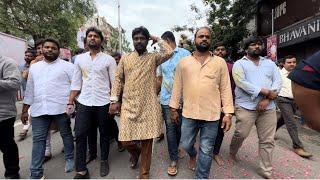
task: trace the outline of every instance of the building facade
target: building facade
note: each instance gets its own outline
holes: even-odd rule
[[[258,0],[257,17],[257,34],[265,38],[271,37],[273,28],[273,34],[277,36],[277,47],[278,59],[290,54],[298,57],[298,59],[305,59],[320,49],[320,0]]]

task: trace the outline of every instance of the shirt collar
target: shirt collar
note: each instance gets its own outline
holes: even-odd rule
[[[104,53],[101,51],[97,53],[96,57],[100,56],[100,55]],[[89,50],[87,53],[86,51],[87,56],[91,57],[90,52]]]
[[[139,56],[139,53],[135,50],[134,49],[134,54],[136,54],[136,56]],[[148,50],[147,50],[140,56],[146,55],[148,52]]]
[[[262,60],[260,61],[267,59],[265,57],[259,56],[259,60]],[[249,59],[248,58],[247,56],[243,56],[243,58],[241,59],[246,60],[251,60]]]
[[[284,67],[280,70],[285,74],[289,74],[291,72],[287,71]]]
[[[42,60],[44,63],[51,65],[52,64],[53,64],[57,63],[60,59],[61,58],[57,58],[57,59],[51,62],[48,62],[44,60],[46,59]]]

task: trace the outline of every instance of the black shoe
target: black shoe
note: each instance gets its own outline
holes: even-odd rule
[[[90,164],[89,163],[97,158],[97,155],[93,156],[89,155],[89,157],[86,162],[86,164]]]
[[[100,176],[103,177],[108,175],[109,173],[109,165],[107,160],[105,161],[101,161],[100,172]]]
[[[83,174],[76,173],[76,174],[73,179],[90,179],[89,171],[87,169],[86,174],[82,175]]]
[[[20,175],[18,174],[14,175],[8,176],[5,176],[6,179],[20,179]]]

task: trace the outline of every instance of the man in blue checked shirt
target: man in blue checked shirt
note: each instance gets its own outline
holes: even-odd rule
[[[179,157],[179,148],[178,150],[181,134],[181,118],[178,124],[171,122],[170,115],[170,111],[169,104],[172,92],[173,85],[176,66],[183,58],[190,55],[190,52],[182,48],[176,47],[175,37],[172,32],[167,31],[160,37],[164,40],[169,44],[174,51],[174,55],[167,61],[159,66],[157,70],[157,76],[162,78],[161,88],[160,95],[160,101],[162,109],[163,117],[166,127],[166,134],[168,146],[168,150],[171,162],[168,168],[168,174],[172,176],[176,175],[178,172],[177,165]],[[181,115],[178,117],[182,117]]]
[[[253,125],[257,126],[256,127],[259,140],[259,147],[260,165],[259,174],[265,178],[272,178],[272,157],[275,144],[273,143],[277,125],[276,108],[274,100],[277,96],[281,88],[282,84],[281,77],[276,65],[274,62],[261,56],[263,48],[263,41],[258,37],[250,37],[244,41],[244,48],[246,55],[235,63],[233,67],[233,77],[236,85],[235,94],[235,100],[236,129],[230,145],[230,155],[233,160],[236,160],[236,155],[246,137],[248,136]]]

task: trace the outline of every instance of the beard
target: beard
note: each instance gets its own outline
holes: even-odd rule
[[[196,49],[200,52],[205,52],[209,50],[210,46],[208,45],[206,45],[196,44]]]
[[[96,50],[98,50],[102,47],[100,45],[96,44],[88,44],[89,49]]]
[[[146,46],[145,46],[142,44],[135,44],[134,47],[136,51],[140,54],[144,53],[146,50]]]
[[[251,51],[247,53],[248,55],[252,57],[257,58],[260,56],[261,56],[262,52],[261,50],[253,50],[255,51]]]
[[[59,56],[59,54],[54,54],[50,55],[52,54],[49,55],[49,53],[45,53],[43,54],[45,58],[45,59],[51,62],[55,61]]]

